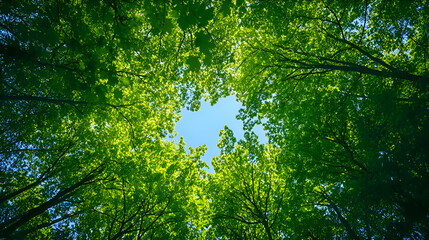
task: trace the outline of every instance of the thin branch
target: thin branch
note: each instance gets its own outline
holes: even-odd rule
[[[324,2],[326,1],[322,1],[325,6],[334,16],[336,20],[336,23],[340,29],[341,34],[343,39],[346,39],[345,36],[340,20],[337,16],[335,12],[329,8],[329,6]]]

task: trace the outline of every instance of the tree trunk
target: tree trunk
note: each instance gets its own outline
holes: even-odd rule
[[[27,95],[18,95],[14,96],[4,95],[0,95],[0,100],[3,101],[36,101],[41,102],[52,103],[58,105],[68,104],[73,106],[80,105],[87,105],[88,103],[89,102],[83,101],[68,100],[62,99],[57,99],[46,97],[42,97]]]
[[[68,198],[72,196],[75,190],[82,186],[86,184],[94,178],[96,177],[95,171],[100,168],[98,167],[87,175],[81,180],[73,185],[61,191],[48,201],[34,208],[29,210],[21,215],[11,219],[2,224],[2,229],[0,232],[0,238],[8,237],[15,231],[23,225],[35,217],[41,214],[50,208],[64,201]]]
[[[328,200],[330,205],[334,210],[336,214],[340,220],[343,225],[344,225],[348,234],[351,238],[356,240],[360,240],[360,239],[356,233],[354,231],[349,223],[342,215],[336,204],[334,203],[326,196]]]
[[[0,198],[0,204],[28,190],[38,185],[43,181],[39,180],[36,180],[36,181],[12,193],[6,195]]]

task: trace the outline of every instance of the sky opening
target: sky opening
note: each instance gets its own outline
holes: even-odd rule
[[[201,106],[199,111],[194,112],[184,109],[181,111],[182,118],[176,125],[175,129],[178,134],[174,139],[178,141],[182,135],[188,147],[196,147],[205,144],[208,148],[205,154],[202,158],[203,161],[207,162],[210,168],[207,172],[214,173],[211,163],[211,159],[220,154],[220,149],[216,146],[220,138],[219,136],[219,132],[226,125],[234,132],[234,136],[239,140],[244,138],[243,124],[241,120],[235,119],[242,104],[236,101],[236,96],[228,96],[230,97],[220,99],[214,106],[211,106],[209,102],[202,101]],[[259,143],[266,143],[268,140],[261,125],[256,125],[253,130],[258,136]]]

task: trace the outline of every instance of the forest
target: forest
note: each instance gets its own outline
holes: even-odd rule
[[[3,0],[0,6],[0,239],[335,239],[429,239],[429,0],[305,0],[301,1],[281,0]],[[239,140],[228,126],[220,130],[218,147],[221,153],[212,159],[214,174],[206,171],[207,163],[200,159],[207,149],[205,145],[193,148],[186,145],[186,139],[172,140],[182,109],[198,111],[202,100],[215,104],[226,96],[234,96],[244,105],[236,117],[244,123],[245,137]],[[257,124],[262,124],[269,142],[261,144],[252,129]]]

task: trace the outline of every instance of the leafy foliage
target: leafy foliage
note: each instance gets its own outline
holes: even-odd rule
[[[317,187],[315,203],[326,205],[327,212],[324,216],[330,219],[331,229],[340,222],[343,229],[334,235],[355,239],[388,236],[392,238],[414,237],[419,238],[428,234],[426,224],[428,215],[427,194],[423,190],[427,184],[427,148],[423,146],[427,141],[428,70],[426,66],[428,58],[414,53],[419,46],[427,45],[427,20],[420,17],[427,9],[425,2],[415,1],[406,6],[400,4],[387,6],[386,1],[346,2],[313,2],[271,1],[250,3],[248,14],[243,15],[241,38],[236,61],[239,65],[238,80],[230,83],[246,106],[238,116],[245,121],[248,130],[263,119],[268,119],[264,126],[268,132],[271,142],[293,157],[284,164],[296,170],[295,180],[306,189]]]
[[[0,172],[0,238],[55,239],[317,239],[393,239],[402,238],[423,239],[429,236],[428,220],[429,212],[428,132],[429,32],[429,9],[427,1],[257,1],[146,1],[23,1],[0,2]],[[221,130],[219,145],[222,154],[213,159],[215,174],[207,174],[203,168],[208,166],[199,159],[205,152],[205,146],[187,149],[184,140],[168,142],[182,107],[198,111],[201,98],[215,104],[218,99],[234,93],[244,105],[237,117],[243,121],[246,132],[245,139],[237,141],[229,127]],[[269,138],[269,144],[260,144],[250,129],[262,122]]]

